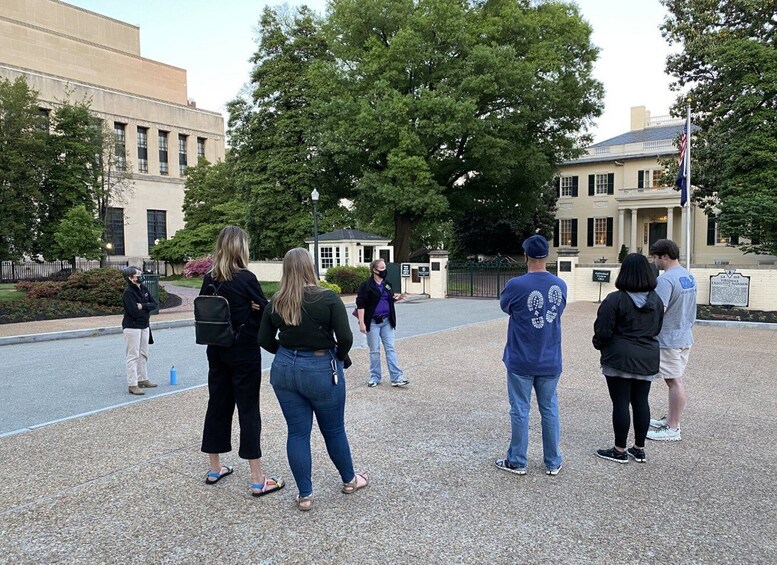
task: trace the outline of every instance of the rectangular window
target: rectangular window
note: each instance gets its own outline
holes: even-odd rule
[[[344,247],[344,264],[346,265],[350,265],[349,256],[349,247],[345,246],[347,247]]]
[[[180,134],[179,133],[178,140],[179,166],[179,172],[180,176],[185,176],[186,172],[187,164],[187,146],[188,136]]]
[[[201,158],[205,158],[205,145],[206,139],[198,136],[197,141],[197,155],[198,159]]]
[[[607,243],[607,218],[594,218],[594,246],[605,246]]]
[[[115,164],[118,170],[126,170],[126,124],[118,122],[114,122],[114,135],[115,143],[114,148],[115,160]]]
[[[167,235],[166,226],[166,210],[147,210],[147,222],[148,244],[149,251],[158,241],[165,240]]]
[[[595,195],[608,195],[608,174],[595,174]]]
[[[138,169],[140,173],[148,173],[148,139],[147,141],[148,128],[144,127],[137,127]]]
[[[333,259],[333,247],[320,247],[321,263],[321,269],[327,269],[334,266]]]
[[[720,228],[716,218],[708,216],[707,221],[707,246],[716,246],[739,245],[750,241],[743,238],[741,239],[737,236],[727,236]]]
[[[560,191],[561,189],[560,197],[573,197],[573,177],[561,177],[560,182]]]
[[[572,246],[572,219],[560,219],[559,222],[559,239],[560,245],[567,246]]]
[[[50,131],[50,110],[45,108],[39,108],[38,110],[39,114],[43,119],[40,126],[43,131],[48,132]]]
[[[107,255],[125,255],[123,208],[108,208],[107,227],[107,238],[108,242]]]
[[[160,130],[158,134],[159,155],[160,173],[162,175],[169,175],[168,152],[168,132]]]
[[[658,187],[661,186],[661,181],[662,171],[659,169],[647,169],[638,171],[638,189]]]

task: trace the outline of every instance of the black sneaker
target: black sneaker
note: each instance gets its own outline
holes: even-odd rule
[[[628,448],[627,452],[628,456],[632,457],[636,462],[642,463],[646,463],[646,455],[644,449],[637,448],[636,446],[632,446],[634,447]]]
[[[372,388],[378,386],[379,383],[377,381],[371,380],[368,383],[368,387]]]
[[[527,467],[519,467],[511,463],[506,459],[497,459],[495,462],[495,466],[499,469],[515,474],[520,475],[526,475],[527,471]]]
[[[403,387],[409,384],[409,381],[402,377],[397,380],[391,382],[391,386],[394,387]]]
[[[620,452],[613,448],[608,449],[601,449],[596,451],[596,456],[601,458],[617,462],[623,464],[627,464],[629,461],[629,459],[626,451]]]

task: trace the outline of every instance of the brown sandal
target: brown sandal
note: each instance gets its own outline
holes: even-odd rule
[[[298,495],[296,499],[297,506],[300,511],[308,511],[312,509],[313,495],[312,494],[303,497]]]
[[[342,483],[341,491],[345,494],[351,494],[360,489],[367,487],[369,483],[368,475],[366,471],[361,471],[356,473],[353,480],[347,483]],[[359,477],[364,481],[362,484],[359,484]]]

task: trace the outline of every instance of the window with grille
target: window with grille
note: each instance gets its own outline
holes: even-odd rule
[[[115,165],[117,169],[122,171],[126,169],[126,124],[115,122],[114,125],[114,143]]]
[[[140,173],[148,173],[148,139],[147,141],[148,128],[142,127],[137,127],[137,141],[138,163],[138,169]]]
[[[608,174],[595,174],[595,195],[608,195]]]
[[[326,269],[335,265],[333,259],[334,255],[332,247],[320,247],[321,263],[321,268]]]
[[[185,176],[187,167],[187,146],[188,136],[179,134],[178,139],[179,168],[179,176]]]
[[[607,218],[594,218],[594,246],[605,246],[607,243]]]
[[[205,158],[205,145],[206,139],[198,136],[197,141],[197,153],[198,159],[201,158]]]
[[[154,246],[157,241],[166,239],[166,210],[147,210],[147,222],[148,244],[149,251]]]
[[[159,155],[160,175],[169,175],[168,152],[168,132],[160,130],[158,135]]]
[[[565,197],[569,197],[573,196],[573,177],[569,176],[564,176],[560,178],[560,196]]]
[[[560,245],[565,246],[573,246],[572,238],[573,234],[573,219],[560,219],[559,222],[559,241]]]
[[[107,223],[107,242],[110,244],[107,248],[107,255],[125,255],[124,228],[123,208],[108,208]]]

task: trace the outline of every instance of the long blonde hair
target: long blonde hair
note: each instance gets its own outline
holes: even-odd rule
[[[302,313],[303,296],[306,287],[319,291],[323,290],[318,284],[313,265],[313,259],[309,251],[303,248],[293,248],[286,253],[283,260],[282,273],[279,289],[272,298],[272,310],[279,315],[287,326],[297,326],[301,323]]]
[[[245,232],[240,228],[236,226],[226,226],[219,234],[216,243],[211,273],[212,278],[217,281],[227,281],[232,280],[233,276],[240,270],[247,268],[249,259],[248,242],[248,238]]]

